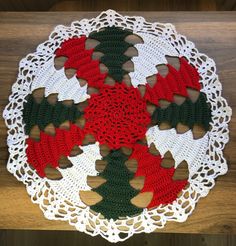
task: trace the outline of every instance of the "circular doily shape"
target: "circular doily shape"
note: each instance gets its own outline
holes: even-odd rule
[[[231,115],[231,110],[226,101],[221,95],[222,88],[217,75],[214,61],[197,50],[194,44],[178,33],[172,24],[149,23],[142,17],[121,15],[112,10],[107,10],[95,18],[72,22],[70,26],[57,26],[46,41],[38,46],[36,52],[29,54],[20,62],[18,78],[12,88],[12,93],[9,98],[9,102],[4,111],[4,118],[9,129],[7,141],[10,155],[7,168],[17,179],[25,184],[32,202],[38,204],[47,219],[66,221],[77,229],[93,236],[100,235],[111,242],[123,241],[136,233],[151,232],[159,228],[163,228],[168,221],[184,222],[192,212],[199,199],[206,196],[215,184],[216,177],[227,173],[227,164],[222,152],[228,140],[228,125]],[[106,184],[94,190],[103,197],[103,201],[88,207],[80,198],[78,192],[92,189],[87,183],[87,176],[98,176],[107,179]],[[153,198],[146,208],[133,207],[130,201],[137,193],[153,191]],[[177,181],[172,180],[175,170],[183,160],[188,164],[189,176],[187,180]],[[32,97],[32,92],[39,88],[44,88],[45,98],[52,94],[57,94],[57,103],[52,105],[44,98],[40,103]],[[135,176],[145,176],[144,186],[140,191],[129,187],[129,180]],[[61,173],[62,179],[52,180],[45,176],[44,168],[49,164]],[[167,170],[160,165],[165,152],[170,152],[175,162],[174,167]],[[194,140],[192,128],[195,123],[202,125],[206,131],[205,136]],[[138,164],[137,172],[133,173],[125,168],[124,162],[134,158]],[[72,164],[71,168],[62,169],[58,163],[60,155],[65,155]],[[57,70],[54,65],[54,58],[66,55],[67,60],[62,68]],[[39,141],[30,138],[30,129],[37,124],[41,132]],[[108,161],[107,168],[101,173],[97,172],[95,162],[102,159]],[[166,56],[178,57],[181,67],[177,70],[168,63]],[[96,142],[85,146],[82,143],[86,132],[94,134]],[[132,45],[124,40],[131,34],[137,35],[144,42]],[[188,87],[198,91],[200,97],[193,103],[188,97]],[[100,145],[106,143],[112,149],[106,157],[100,155]],[[56,127],[55,136],[48,135],[42,130],[50,123]],[[86,41],[89,37],[100,42],[95,48],[86,49]],[[180,134],[175,130],[178,123],[182,123],[190,127],[187,132]],[[164,78],[157,70],[159,64],[166,64],[169,72]],[[76,156],[69,156],[73,145],[78,145],[83,153]],[[134,69],[131,73],[124,70],[123,64],[131,59]],[[81,130],[75,122],[83,114],[87,122]],[[185,102],[181,105],[174,103],[174,94],[186,97]],[[130,47],[137,49],[137,55],[130,58],[124,52]],[[121,146],[128,146],[132,148],[132,153],[129,157],[120,151]],[[65,69],[75,68],[76,74],[69,79],[65,73]],[[169,101],[170,105],[164,109],[159,107],[160,98]],[[83,113],[75,106],[87,100],[88,104]],[[166,121],[170,123],[171,129],[161,130],[159,124]],[[60,124],[67,120],[71,123],[69,130],[59,128]],[[100,60],[93,60],[92,55],[95,51],[104,53]],[[155,111],[151,114],[146,111],[146,102],[155,106]],[[114,86],[105,85],[106,76],[112,77],[115,82]],[[160,154],[150,155],[149,148],[153,143]],[[100,90],[99,94],[89,95],[88,86]],[[129,88],[122,80],[126,74],[131,78]],[[147,77],[156,76],[156,84],[149,85]],[[99,67],[101,62],[107,66],[107,73],[102,73]],[[145,86],[145,93],[142,97],[138,92],[139,86]],[[74,105],[66,107],[61,101],[72,100]],[[86,80],[85,86],[77,82],[79,78]],[[146,136],[147,145],[138,142]],[[114,196],[119,195],[119,202]],[[150,126],[151,118],[154,123]]]

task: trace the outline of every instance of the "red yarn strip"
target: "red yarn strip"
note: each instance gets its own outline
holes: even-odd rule
[[[77,70],[76,74],[78,78],[81,78],[87,81],[88,85],[93,87],[100,88],[104,83],[104,81],[107,75],[107,73],[102,73],[101,74],[99,64],[101,63],[97,60],[92,60],[91,56],[94,50],[94,49],[85,50],[85,42],[88,38],[84,36],[82,36],[79,38],[75,37],[70,39],[63,42],[60,48],[57,49],[55,53],[56,57],[65,56],[68,58],[64,65],[65,69],[72,68]]]
[[[146,92],[144,98],[154,104],[158,106],[158,101],[161,99],[167,100],[173,103],[174,93],[188,98],[187,87],[198,90],[202,89],[201,88],[200,81],[199,83],[200,78],[199,74],[196,68],[189,64],[184,57],[180,57],[180,66],[179,71],[169,64],[167,64],[169,71],[166,77],[161,77],[160,73],[156,74],[156,82],[154,86],[146,85]]]
[[[175,167],[169,168],[163,168],[161,165],[162,159],[160,155],[154,155],[148,152],[148,147],[140,144],[136,144],[131,155],[128,159],[136,159],[138,163],[138,167],[135,176],[145,176],[145,181],[144,186],[140,192],[153,192],[153,197],[147,208],[152,208],[157,206],[161,204],[167,204],[171,203],[176,199],[178,194],[186,185],[188,183],[187,180],[172,180],[175,171]]]
[[[59,166],[59,160],[62,155],[69,156],[72,149],[75,145],[81,145],[83,138],[83,132],[77,125],[71,124],[69,130],[61,129],[56,127],[56,132],[54,136],[49,135],[42,131],[40,133],[40,139],[41,140],[37,141],[31,138],[26,139],[27,146],[26,153],[28,159],[28,163],[33,166],[41,177],[45,177],[45,173],[44,170],[48,164],[55,168]]]

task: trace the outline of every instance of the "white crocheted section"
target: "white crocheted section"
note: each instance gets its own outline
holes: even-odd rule
[[[215,184],[215,177],[227,173],[227,164],[222,152],[226,143],[228,142],[228,123],[230,120],[232,112],[226,101],[221,95],[222,88],[217,75],[214,61],[197,50],[194,44],[181,35],[176,32],[174,26],[170,24],[152,23],[147,22],[143,17],[133,16],[123,16],[111,10],[102,13],[98,16],[90,20],[86,19],[74,22],[68,27],[60,25],[55,28],[48,40],[38,46],[36,52],[30,54],[20,62],[18,78],[12,89],[12,93],[9,98],[9,103],[6,107],[3,114],[8,130],[8,136],[7,140],[10,155],[7,168],[17,179],[25,184],[28,192],[33,202],[39,204],[46,217],[50,219],[67,221],[77,229],[93,236],[100,235],[111,242],[123,241],[136,233],[151,232],[159,228],[163,228],[167,221],[175,221],[184,222],[194,209],[196,204],[200,198],[206,196]],[[141,214],[131,218],[129,217],[115,221],[102,218],[99,214],[95,215],[90,211],[89,207],[81,207],[58,196],[53,189],[48,183],[45,178],[40,178],[27,162],[26,154],[25,152],[26,148],[24,126],[22,116],[23,104],[27,95],[31,93],[31,87],[35,76],[45,63],[53,57],[55,51],[63,41],[71,37],[84,35],[88,36],[90,32],[99,30],[102,28],[113,25],[131,30],[137,34],[141,32],[152,34],[159,37],[168,42],[176,49],[180,56],[185,56],[188,61],[198,69],[201,77],[202,91],[206,94],[208,103],[211,105],[212,119],[211,128],[208,134],[209,139],[204,158],[199,161],[200,167],[195,176],[189,177],[189,185],[173,203],[165,206],[161,205],[151,210],[144,209]],[[169,136],[168,130],[165,134]]]
[[[146,134],[147,141],[149,147],[153,143],[160,153],[163,158],[165,152],[170,151],[175,161],[175,169],[182,161],[186,161],[188,163],[190,178],[196,173],[201,166],[201,163],[205,156],[208,145],[209,137],[207,132],[202,138],[194,140],[193,135],[191,130],[188,131],[182,134],[178,134],[175,129],[165,130],[160,130],[158,126],[154,126],[149,129]]]
[[[147,83],[146,79],[147,77],[158,73],[157,67],[156,69],[157,64],[167,64],[168,62],[165,56],[167,55],[172,56],[179,56],[179,55],[175,48],[166,40],[164,38],[153,35],[154,34],[139,32],[139,31],[135,33],[142,38],[144,43],[142,44],[138,44],[134,45],[138,52],[138,56],[132,57],[132,61],[134,66],[134,71],[129,73],[131,80],[132,86],[136,87],[141,84],[145,84]]]
[[[62,174],[62,179],[56,180],[47,179],[47,181],[50,186],[60,199],[64,199],[68,201],[81,207],[85,207],[86,206],[81,200],[79,196],[79,190],[91,190],[90,186],[88,186],[87,181],[87,176],[97,176],[98,174],[95,168],[95,164],[96,160],[100,160],[103,158],[100,154],[99,147],[99,142],[95,142],[97,143],[86,146],[80,146],[80,148],[83,152],[82,154],[72,157],[67,157],[71,162],[73,166],[70,168],[63,169],[58,167],[57,170]]]
[[[87,84],[81,87],[78,80],[75,75],[71,78],[69,79],[66,77],[64,67],[59,70],[56,70],[54,66],[54,57],[53,55],[52,59],[48,60],[41,68],[36,71],[35,77],[31,86],[32,91],[39,88],[45,88],[45,95],[46,97],[53,93],[57,93],[58,95],[58,99],[59,101],[68,100],[74,100],[74,103],[77,103],[82,102],[86,100],[91,97],[87,94]]]

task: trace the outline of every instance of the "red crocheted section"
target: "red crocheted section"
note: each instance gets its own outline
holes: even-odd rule
[[[162,159],[160,155],[154,155],[148,152],[148,147],[140,144],[136,144],[133,149],[133,151],[129,159],[136,159],[138,163],[138,167],[135,176],[144,176],[145,178],[144,186],[140,192],[153,192],[153,197],[147,208],[152,208],[157,206],[161,204],[167,204],[171,203],[176,199],[178,194],[186,185],[188,183],[187,180],[172,180],[175,171],[175,167],[169,168],[163,168],[161,165]]]
[[[28,159],[28,163],[33,166],[41,177],[45,177],[45,173],[44,170],[48,164],[55,168],[59,165],[58,161],[62,155],[69,156],[72,149],[75,145],[81,145],[83,138],[83,132],[77,125],[71,124],[69,130],[59,129],[61,128],[56,128],[55,136],[48,135],[42,131],[40,133],[40,139],[41,140],[37,141],[31,138],[26,139],[27,146],[26,153]]]
[[[101,144],[106,144],[113,149],[117,149],[123,146],[127,146],[131,147],[136,141],[144,137],[147,129],[147,126],[150,122],[150,115],[146,109],[146,103],[142,98],[138,89],[132,87],[128,87],[123,83],[117,83],[113,86],[105,85],[100,89],[100,93],[92,95],[86,108],[84,116],[86,120],[84,132],[93,134],[96,140]]]
[[[72,68],[77,70],[76,74],[78,78],[81,78],[87,81],[88,85],[94,87],[98,88],[102,86],[107,75],[107,73],[101,74],[99,66],[100,62],[97,60],[92,60],[91,56],[94,50],[94,49],[85,50],[85,42],[87,39],[87,37],[83,36],[79,38],[75,37],[65,41],[60,45],[62,46],[55,51],[56,57],[62,56],[66,56],[68,58],[64,65],[65,69]]]
[[[173,102],[174,94],[177,94],[188,98],[187,87],[198,90],[202,89],[201,88],[200,81],[199,83],[200,78],[199,74],[196,68],[191,65],[187,61],[184,57],[180,57],[180,66],[179,71],[169,64],[167,64],[169,71],[166,77],[161,76],[159,72],[156,76],[156,81],[155,85],[151,88],[147,83],[146,88],[146,92],[144,98],[154,104],[158,106],[158,100],[163,99]]]

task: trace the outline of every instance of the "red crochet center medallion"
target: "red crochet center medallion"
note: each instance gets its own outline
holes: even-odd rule
[[[99,94],[92,95],[88,106],[85,110],[85,117],[86,121],[85,128],[85,132],[94,134],[95,138],[101,144],[107,144],[112,149],[117,149],[123,146],[130,147],[138,140],[142,139],[145,135],[147,128],[147,126],[150,122],[150,114],[146,110],[146,103],[142,98],[138,89],[132,87],[128,87],[123,83],[116,83],[114,86],[104,85],[101,89]]]

